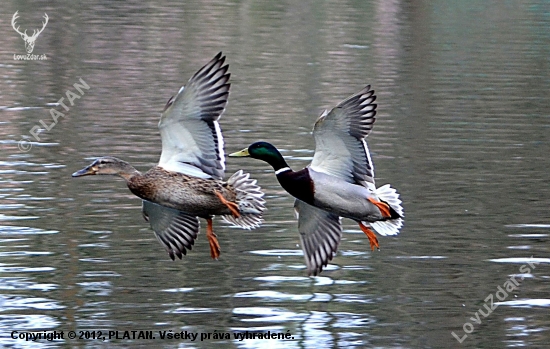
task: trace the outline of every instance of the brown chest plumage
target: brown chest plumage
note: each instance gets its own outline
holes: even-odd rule
[[[282,187],[290,194],[296,198],[301,200],[311,205],[313,204],[314,200],[315,187],[314,183],[310,177],[308,167],[296,172],[290,170],[281,173],[277,175],[277,178]]]
[[[155,167],[144,174],[132,177],[128,182],[129,189],[136,195],[145,200],[150,201],[194,215],[205,217],[213,215],[220,215],[231,214],[226,205],[222,204],[215,192],[222,194],[227,201],[235,202],[236,196],[233,189],[224,182],[212,179],[204,179],[179,173],[171,172],[165,170],[160,167]]]

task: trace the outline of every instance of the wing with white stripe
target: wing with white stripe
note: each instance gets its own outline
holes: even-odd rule
[[[312,170],[327,173],[352,183],[357,183],[374,188],[374,168],[367,145],[364,139],[371,131],[375,120],[376,111],[375,96],[369,85],[356,94],[351,96],[329,112],[325,111],[316,121],[313,132],[316,146],[315,153],[311,165]]]
[[[211,177],[217,179],[223,179],[225,167],[225,159],[223,139],[218,121],[227,104],[230,86],[229,81],[228,65],[224,65],[225,57],[220,53],[198,71],[178,93],[175,98],[171,98],[167,104],[159,122],[159,126],[162,142],[162,151],[159,166],[167,170],[178,172],[205,178]]]

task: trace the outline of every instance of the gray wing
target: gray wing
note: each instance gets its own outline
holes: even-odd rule
[[[371,131],[375,120],[376,111],[375,96],[369,85],[339,104],[329,112],[325,111],[316,121],[313,131],[316,147],[314,156],[310,166],[314,170],[332,175],[351,183],[356,183],[374,189],[374,168],[367,145],[364,139]]]
[[[318,275],[333,257],[336,252],[342,236],[342,229],[339,216],[320,209],[310,205],[300,200],[296,200],[294,206],[298,220],[298,227],[302,247],[309,275]]]
[[[178,93],[175,98],[171,98],[167,104],[161,116],[159,126],[162,142],[162,151],[159,166],[167,170],[183,173],[203,178],[223,179],[225,167],[225,159],[223,139],[218,121],[227,104],[230,86],[229,81],[228,65],[224,65],[225,58],[221,52],[198,71]]]
[[[175,261],[175,255],[180,259],[187,253],[187,249],[191,250],[195,240],[198,234],[200,225],[198,217],[192,216],[177,210],[169,208],[147,201],[143,200],[142,210],[144,217],[150,224],[158,241],[164,246],[171,259]]]

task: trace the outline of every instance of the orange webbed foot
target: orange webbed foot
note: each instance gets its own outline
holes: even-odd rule
[[[374,200],[375,199],[369,198],[368,197],[368,201],[369,201],[373,204],[378,207],[383,217],[391,217],[391,214],[389,205],[383,202]]]
[[[373,231],[369,228],[361,223],[359,223],[359,226],[360,228],[365,234],[369,240],[370,246],[371,246],[371,250],[375,250],[375,246],[379,251],[379,245],[378,240]]]
[[[232,202],[225,199],[222,194],[217,191],[215,191],[216,196],[219,198],[222,204],[226,205],[231,212],[232,214],[235,218],[239,218],[241,215],[239,211],[239,208],[237,204]]]
[[[217,260],[221,254],[221,250],[220,245],[217,239],[217,235],[213,232],[213,226],[212,219],[210,218],[208,219],[207,220],[207,227],[206,234],[209,242],[210,248],[211,257]]]

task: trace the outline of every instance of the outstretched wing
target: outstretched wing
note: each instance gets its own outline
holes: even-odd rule
[[[225,58],[220,51],[210,62],[200,69],[178,93],[175,97],[169,100],[160,118],[159,126],[162,142],[162,153],[159,162],[159,166],[167,170],[183,173],[203,178],[223,179],[225,167],[225,159],[223,139],[218,121],[227,104],[230,86],[229,81],[228,65],[224,65]]]
[[[199,232],[200,223],[198,217],[192,216],[177,210],[166,207],[147,201],[143,200],[142,205],[142,210],[144,217],[150,224],[158,241],[164,246],[171,259],[174,260],[176,255],[180,259],[187,253],[187,249],[191,250],[195,240]]]
[[[342,236],[342,229],[339,216],[320,209],[310,205],[300,200],[296,200],[294,206],[296,214],[298,217],[298,227],[302,247],[309,275],[318,275],[333,257],[336,252]]]
[[[335,176],[349,182],[363,185],[374,190],[374,168],[367,145],[364,139],[371,131],[375,120],[376,108],[374,90],[370,90],[370,85],[342,102],[329,112],[325,111],[316,121],[313,131],[316,147],[314,156],[310,167],[315,171],[321,172]]]

